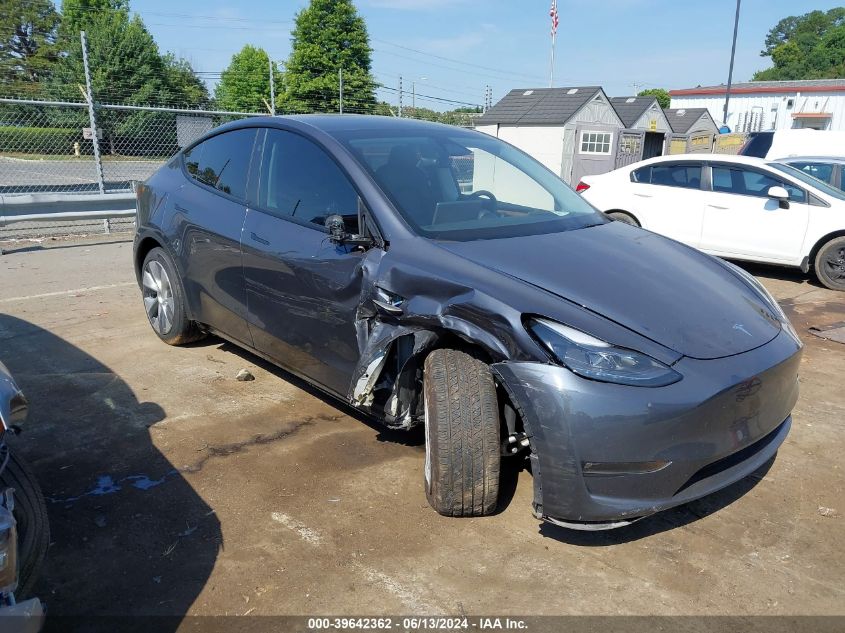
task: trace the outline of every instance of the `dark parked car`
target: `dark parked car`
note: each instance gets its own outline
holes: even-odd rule
[[[139,188],[135,264],[149,321],[162,341],[179,345],[212,332],[284,367],[320,389],[397,429],[425,424],[424,484],[429,502],[440,513],[459,517],[490,514],[497,505],[501,456],[528,456],[534,480],[535,515],[580,530],[615,527],[707,494],[743,478],[772,458],[788,433],[798,390],[797,375],[801,344],[775,300],[748,273],[677,242],[603,216],[534,159],[494,137],[449,126],[382,117],[314,116],[250,119],[218,128],[178,154]]]

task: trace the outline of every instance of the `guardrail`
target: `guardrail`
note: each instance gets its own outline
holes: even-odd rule
[[[19,222],[96,220],[100,219],[107,220],[112,218],[131,217],[136,214],[136,198],[134,193],[89,194],[38,194],[0,195],[0,228]]]
[[[117,217],[129,217],[135,215],[135,193],[116,193],[107,195],[93,194],[42,194],[0,195],[0,228],[18,222],[65,220],[107,219]]]

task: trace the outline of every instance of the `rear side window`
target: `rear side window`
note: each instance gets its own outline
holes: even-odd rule
[[[682,188],[700,189],[702,164],[687,163],[680,164],[659,164],[641,168],[632,172],[632,181],[641,183]]]
[[[772,145],[774,133],[757,133],[749,137],[750,138],[741,149],[739,153],[741,155],[758,157],[759,158],[765,158]]]
[[[184,153],[185,166],[189,174],[198,181],[239,199],[246,199],[248,173],[257,129],[242,129],[219,134],[195,146]]]
[[[297,134],[269,128],[266,138],[261,165],[258,206],[277,215],[286,216],[323,227],[328,216],[334,214],[342,215],[348,230],[357,234],[358,195],[349,180],[332,158],[321,148],[309,140]]]
[[[813,177],[828,183],[832,183],[833,177],[833,165],[829,164],[808,162],[789,163],[794,167]]]
[[[784,187],[789,193],[791,201],[801,203],[806,202],[806,194],[802,189],[790,183],[761,172],[753,170],[712,166],[712,187],[715,192],[762,197],[768,197],[768,190],[774,186]]]

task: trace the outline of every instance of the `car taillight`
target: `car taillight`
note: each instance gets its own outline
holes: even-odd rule
[[[576,187],[576,193],[580,193],[589,189],[590,187],[591,186],[582,181],[580,181]]]

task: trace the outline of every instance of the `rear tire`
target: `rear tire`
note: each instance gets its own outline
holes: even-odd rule
[[[816,276],[821,283],[828,288],[834,290],[845,291],[845,237],[838,237],[829,241],[820,248],[815,258],[814,267]]]
[[[608,212],[606,215],[612,219],[618,221],[635,226],[640,227],[640,223],[631,215],[625,212],[617,211],[612,212]]]
[[[142,293],[146,314],[153,330],[161,340],[170,345],[180,345],[202,339],[205,335],[187,315],[185,293],[177,270],[169,254],[163,248],[155,247],[146,256],[141,268]]]
[[[10,487],[14,489],[14,507],[13,514],[17,523],[18,545],[18,586],[15,592],[16,599],[28,598],[42,568],[50,540],[50,532],[45,501],[38,482],[29,465],[12,451],[6,466],[0,476],[0,491]]]
[[[492,374],[486,363],[465,353],[450,349],[439,349],[429,354],[425,361],[424,379],[426,461],[424,480],[427,498],[431,506],[441,515],[459,517],[488,515],[495,511],[498,498],[500,471],[500,430],[499,411],[495,385]]]

